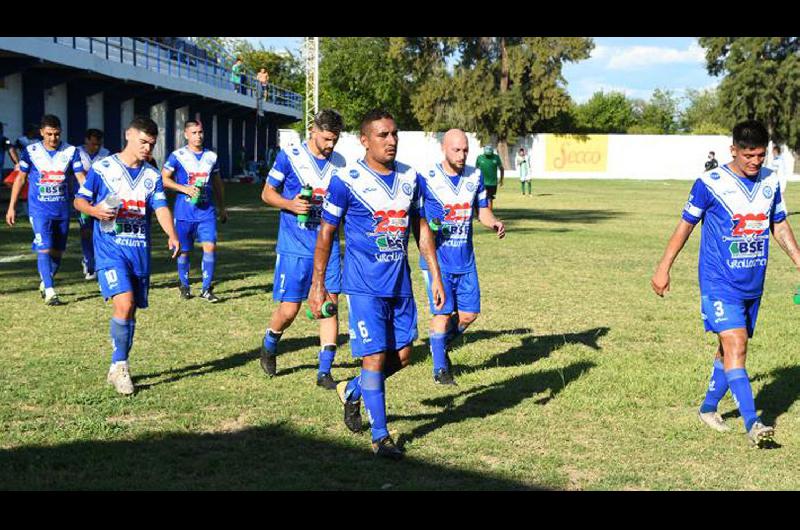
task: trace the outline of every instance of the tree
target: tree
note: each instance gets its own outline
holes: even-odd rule
[[[600,91],[595,93],[588,101],[575,107],[575,117],[577,132],[590,133],[624,133],[636,123],[633,102],[620,92],[612,92],[606,93]]]
[[[390,39],[386,37],[336,37],[338,38],[320,38],[319,90],[320,106],[333,108],[340,112],[348,130],[357,130],[363,115],[373,108],[385,108],[394,115],[399,129],[418,129],[420,125],[411,111],[411,75],[398,58],[390,53]]]
[[[680,116],[680,128],[684,131],[691,134],[720,134],[725,135],[729,134],[733,125],[729,116],[721,105],[717,89],[698,90],[694,89],[688,89],[686,95],[688,103]]]
[[[706,60],[708,72],[716,76],[724,75],[718,89],[721,104],[733,121],[756,119],[762,121],[767,127],[774,142],[788,144],[796,153],[800,148],[800,47],[800,37],[705,37],[698,40],[706,50]]]
[[[543,124],[552,121],[569,108],[570,100],[561,71],[563,64],[588,58],[594,42],[589,38],[519,37],[475,37],[469,38],[426,39],[406,39],[399,48],[416,57],[418,67],[411,80],[415,87],[412,103],[414,114],[426,130],[440,130],[454,126],[475,131],[483,142],[496,140],[499,154],[509,168],[508,143],[516,141],[517,137],[534,131]]]
[[[626,131],[633,134],[675,134],[678,130],[679,126],[678,121],[678,100],[669,90],[663,91],[657,88],[651,96],[650,100],[646,102],[637,102],[635,106],[637,111],[636,123]]]

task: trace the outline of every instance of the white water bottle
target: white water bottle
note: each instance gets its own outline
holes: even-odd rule
[[[114,233],[116,225],[116,213],[121,204],[121,199],[117,194],[112,192],[99,204],[97,206],[104,209],[110,210],[114,210],[115,214],[114,218],[107,220],[100,220],[100,229],[104,232]]]

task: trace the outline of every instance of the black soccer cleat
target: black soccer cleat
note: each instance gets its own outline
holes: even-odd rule
[[[179,288],[180,291],[180,295],[181,299],[186,300],[190,299],[192,297],[189,286],[185,286],[181,285]]]
[[[213,303],[219,302],[219,298],[212,293],[214,292],[210,289],[208,290],[203,290],[200,295],[200,297],[208,301],[208,302]]]
[[[323,388],[327,390],[335,390],[337,386],[336,382],[335,382],[330,373],[325,373],[317,377],[316,385]]]
[[[48,306],[58,306],[65,305],[65,303],[59,300],[58,295],[54,295],[50,297],[45,299],[45,304]]]
[[[447,369],[448,372],[452,372],[452,362],[449,355],[449,351],[445,353]]]
[[[337,394],[344,407],[344,423],[349,430],[354,433],[360,433],[363,428],[363,424],[360,412],[360,400],[354,401],[348,401],[345,396],[345,393],[348,382],[346,381],[341,381],[336,386]]]
[[[383,457],[395,460],[399,460],[403,458],[403,451],[398,447],[390,436],[387,436],[377,441],[372,443],[372,448],[373,452],[376,456]]]
[[[276,355],[268,351],[262,345],[260,361],[261,366],[263,370],[267,376],[272,377],[276,376],[277,372]]]
[[[444,369],[439,369],[434,375],[434,382],[439,385],[456,385],[456,381],[450,372]]]

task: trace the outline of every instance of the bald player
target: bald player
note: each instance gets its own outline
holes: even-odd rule
[[[445,305],[437,309],[433,302],[431,287],[433,278],[425,260],[420,259],[420,265],[426,285],[432,316],[430,335],[430,346],[433,358],[434,382],[438,384],[455,384],[446,350],[446,346],[476,320],[480,311],[480,292],[472,238],[472,220],[476,205],[480,224],[497,232],[499,239],[505,238],[505,228],[503,222],[497,219],[490,208],[481,170],[466,164],[469,147],[466,135],[461,129],[451,129],[445,134],[442,144],[443,159],[422,171],[421,187],[424,215],[435,229],[435,247],[445,293]]]

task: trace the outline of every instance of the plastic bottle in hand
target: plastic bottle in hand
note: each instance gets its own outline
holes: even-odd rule
[[[116,214],[121,204],[121,199],[116,193],[108,194],[103,201],[96,206],[108,210],[112,210],[116,213],[113,218],[108,220],[100,220],[100,228],[102,232],[115,233],[116,231]]]
[[[322,315],[321,319],[322,318],[328,318],[333,316],[337,314],[337,305],[330,301],[327,301],[323,303],[320,311]],[[306,315],[309,319],[314,320],[315,318],[310,308],[306,308]]]
[[[197,190],[197,193],[190,201],[194,206],[202,202],[203,188],[205,183],[204,179],[201,178],[194,181],[194,186]]]
[[[308,185],[304,185],[301,189],[299,196],[300,196],[301,200],[308,202],[310,201],[313,195],[313,188]],[[304,227],[308,221],[310,217],[310,212],[305,213],[297,215],[297,221],[299,226]]]

